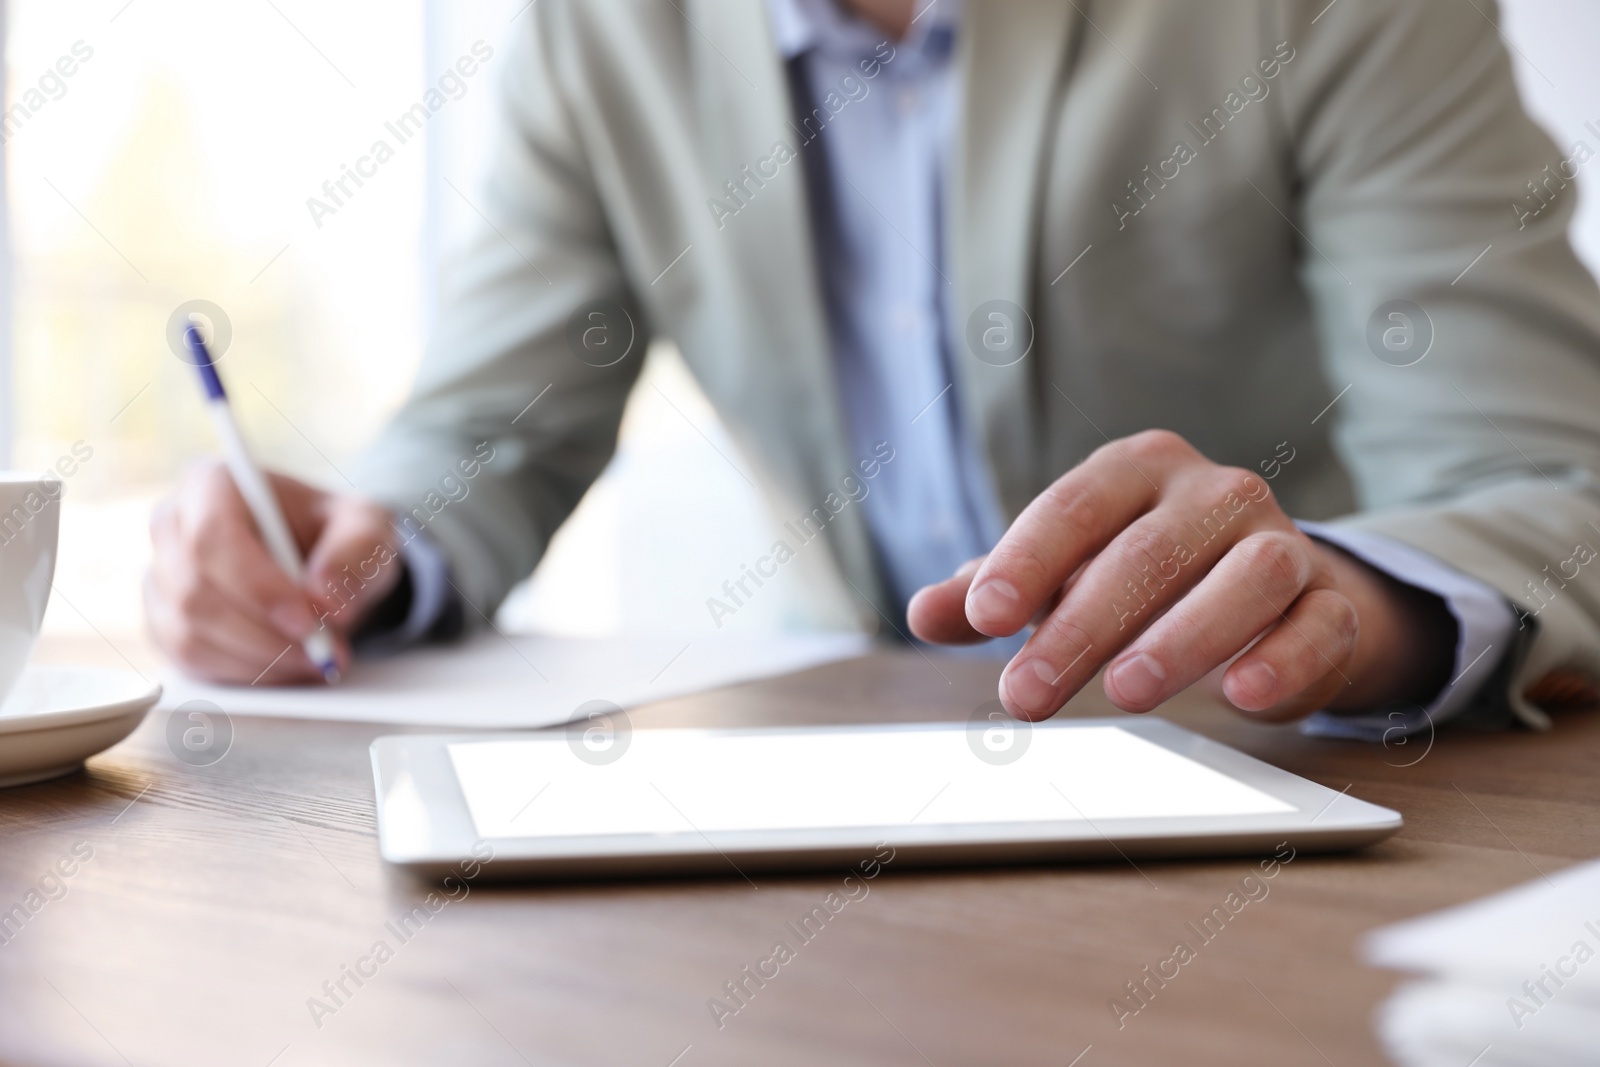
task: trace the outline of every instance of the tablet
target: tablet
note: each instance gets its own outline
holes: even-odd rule
[[[1286,841],[1299,851],[1346,849],[1382,839],[1403,825],[1399,814],[1315,784],[1157,718],[1084,719],[1015,724],[1000,713],[965,723],[614,731],[603,714],[563,730],[380,737],[371,746],[382,857],[435,878],[463,870],[489,877],[561,877],[720,872],[735,877],[757,870],[848,867],[891,848],[895,865],[993,863],[1269,852]]]

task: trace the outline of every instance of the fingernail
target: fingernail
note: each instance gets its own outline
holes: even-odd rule
[[[1006,695],[1013,704],[1026,713],[1034,715],[1054,712],[1058,707],[1056,680],[1060,674],[1043,658],[1033,658],[1009,670],[1005,675],[1004,684]]]
[[[1269,704],[1275,693],[1277,681],[1276,671],[1270,664],[1257,660],[1238,667],[1234,674],[1235,686],[1242,687],[1255,703]]]
[[[269,609],[268,616],[276,628],[285,635],[293,639],[300,639],[316,628],[316,619],[305,605],[294,603],[281,603]]]
[[[1159,701],[1166,676],[1164,668],[1152,657],[1144,653],[1140,653],[1117,664],[1110,673],[1110,680],[1118,696],[1127,701],[1139,705],[1151,705]]]
[[[970,618],[976,616],[975,621],[997,622],[1003,616],[1013,611],[1021,596],[1012,584],[1002,579],[989,579],[970,590],[967,599],[967,610]]]

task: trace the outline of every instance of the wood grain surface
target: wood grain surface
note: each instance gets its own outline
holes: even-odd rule
[[[385,868],[376,854],[368,743],[390,727],[235,717],[228,755],[205,768],[179,762],[168,746],[164,713],[73,777],[0,793],[0,910],[33,899],[43,905],[0,933],[0,1063],[12,1065],[567,1065],[853,1065],[1372,1064],[1385,1062],[1373,1033],[1373,1011],[1400,978],[1362,966],[1356,949],[1364,930],[1514,885],[1600,853],[1600,717],[1567,715],[1551,733],[1454,734],[1394,747],[1317,740],[1244,722],[1188,696],[1162,710],[1177,722],[1338,790],[1403,811],[1408,825],[1393,839],[1353,856],[1297,856],[1207,944],[1190,929],[1256,868],[1253,859],[935,871],[888,868],[806,943],[787,928],[842,884],[840,875],[770,876],[532,886],[466,883],[449,895]],[[998,666],[902,650],[636,710],[635,727],[964,718],[993,695]],[[1183,939],[1196,956],[1120,1026],[1110,1003]],[[782,939],[795,950],[774,976],[734,1001],[724,989]],[[41,649],[43,659],[124,664],[104,643],[55,641]],[[1091,689],[1067,713],[1108,714],[1109,706]],[[148,651],[129,658],[148,673]]]

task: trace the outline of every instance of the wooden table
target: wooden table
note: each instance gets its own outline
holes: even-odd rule
[[[78,776],[0,794],[0,908],[41,887],[55,895],[0,948],[0,1064],[97,1065],[511,1064],[676,1065],[849,1065],[1370,1064],[1383,1062],[1370,1020],[1397,978],[1357,962],[1360,934],[1380,924],[1493,892],[1600,853],[1600,716],[1566,717],[1553,734],[1443,735],[1418,763],[1423,750],[1310,740],[1290,730],[1253,726],[1187,697],[1165,712],[1183,724],[1329,786],[1403,811],[1408,825],[1396,838],[1355,856],[1297,858],[1121,1030],[1108,1003],[1190,931],[1254,867],[1250,859],[946,871],[889,868],[718,1029],[707,1002],[761,958],[841,880],[839,874],[742,878],[517,887],[472,883],[401,942],[388,926],[423,902],[430,887],[385,869],[376,855],[368,745],[382,727],[237,717],[232,751],[212,767],[188,767],[169,752],[161,714]],[[640,726],[963,718],[993,694],[996,666],[900,651],[653,706],[634,714]],[[317,1019],[308,1005],[382,940],[393,953]],[[120,659],[57,642],[44,658]],[[93,854],[58,884],[46,876],[76,850]],[[1094,691],[1069,711],[1107,713]]]

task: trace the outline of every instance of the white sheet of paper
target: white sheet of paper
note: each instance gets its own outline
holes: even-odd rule
[[[624,757],[598,766],[577,757],[564,736],[451,744],[448,751],[479,835],[486,838],[892,826],[903,824],[969,824],[1283,812],[1294,810],[1279,799],[1117,727],[1036,730],[1022,759],[1002,767],[973,759],[964,723],[945,729],[744,734],[675,730],[634,730]]]
[[[1594,1064],[1600,1025],[1600,862],[1590,861],[1481,900],[1376,930],[1365,941],[1365,957],[1375,965],[1422,973],[1425,977],[1401,985],[1377,1011],[1377,1030],[1391,1058],[1402,1067],[1518,1067],[1529,1064]]]
[[[692,640],[646,637],[591,639],[511,635],[483,632],[457,645],[419,647],[388,659],[359,661],[339,685],[290,687],[208,685],[169,671],[164,678],[163,708],[170,709],[195,699],[210,701],[229,715],[254,715],[469,728],[524,728],[564,722],[588,700],[606,700],[625,708],[649,702],[796,671],[866,653],[871,639],[855,632],[797,636],[727,635]]]
[[[1461,978],[1476,977],[1491,981],[1514,978],[1513,985],[1540,977],[1541,967],[1570,954],[1576,942],[1587,942],[1589,953],[1600,957],[1600,862],[1592,861],[1534,880],[1491,897],[1379,929],[1368,936],[1365,948],[1368,961],[1378,966]],[[1600,958],[1565,978],[1568,989],[1575,984],[1600,995]]]

